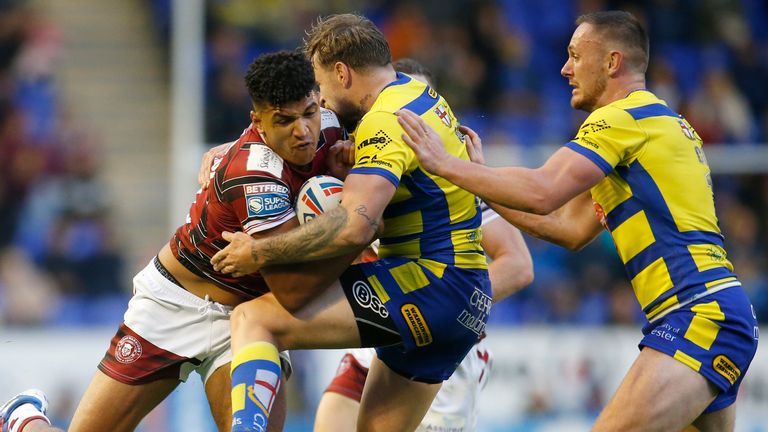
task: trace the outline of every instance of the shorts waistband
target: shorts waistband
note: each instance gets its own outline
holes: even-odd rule
[[[650,323],[657,321],[663,317],[674,311],[682,308],[695,301],[707,296],[731,287],[740,287],[741,285],[740,281],[737,280],[731,281],[712,286],[707,290],[691,297],[683,302],[676,305],[665,310],[648,321]]]
[[[169,281],[178,286],[184,288],[172,274],[168,271],[166,267],[162,264],[156,255],[153,259],[154,266],[161,275]]]
[[[230,313],[233,307],[221,304],[212,300],[207,296],[204,298],[199,297],[186,289],[181,285],[178,282],[162,264],[156,257],[152,260],[154,265],[149,265],[144,269],[155,276],[149,276],[155,279],[153,285],[155,288],[154,294],[163,299],[168,300],[182,305],[195,307],[202,311],[208,309],[214,309],[224,313]]]

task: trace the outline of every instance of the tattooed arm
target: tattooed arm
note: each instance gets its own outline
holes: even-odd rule
[[[345,255],[351,252],[363,250],[373,239],[380,227],[384,209],[395,193],[395,186],[386,179],[377,175],[350,174],[345,181],[343,199],[339,207],[317,217],[311,222],[282,234],[257,240],[244,233],[224,233],[224,239],[230,241],[229,245],[213,257],[211,261],[215,269],[238,276],[254,272],[263,267],[271,265],[310,261]]]

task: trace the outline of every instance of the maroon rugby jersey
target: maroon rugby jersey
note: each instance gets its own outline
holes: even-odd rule
[[[186,219],[186,223],[178,228],[170,242],[171,249],[180,263],[195,274],[227,290],[248,296],[257,297],[269,290],[261,275],[256,273],[242,277],[234,277],[214,271],[209,259],[228,244],[220,237],[223,231],[243,231],[251,235],[277,226],[295,217],[294,205],[300,188],[307,179],[313,176],[327,173],[326,158],[328,148],[338,140],[347,138],[333,112],[323,109],[321,113],[321,132],[317,152],[309,171],[300,171],[286,163],[264,143],[260,135],[251,124],[222,158],[213,162],[212,168],[215,172],[210,186],[205,191],[199,191]]]

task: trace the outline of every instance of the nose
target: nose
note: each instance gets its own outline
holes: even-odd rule
[[[293,129],[293,133],[296,138],[303,139],[309,132],[309,122],[305,119],[299,119],[295,124]]]
[[[572,68],[570,56],[566,61],[562,67],[560,72],[562,76],[568,78],[566,77],[572,76]]]
[[[326,108],[327,108],[326,103],[326,99],[321,97],[319,103],[321,107]]]

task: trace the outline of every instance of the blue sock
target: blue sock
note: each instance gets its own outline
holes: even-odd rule
[[[276,347],[269,342],[257,342],[249,345],[235,353],[231,365],[231,371],[232,390],[231,394],[233,415],[232,432],[266,432],[270,411],[279,389],[281,373],[279,354]]]

